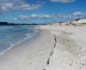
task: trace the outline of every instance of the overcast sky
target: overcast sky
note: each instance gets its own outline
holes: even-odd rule
[[[76,15],[81,15],[86,12],[86,0],[0,0],[0,21],[14,22],[19,23],[27,23],[38,22],[36,23],[45,22],[52,22],[56,20],[57,15],[64,15],[62,14],[69,15],[67,14]]]

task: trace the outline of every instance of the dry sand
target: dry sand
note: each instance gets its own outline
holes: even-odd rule
[[[85,55],[86,51],[86,28],[84,25],[83,27],[77,26],[76,27],[72,26],[56,26],[48,25],[46,26],[40,26],[36,27],[36,28],[41,30],[39,35],[34,39],[30,41],[28,41],[23,44],[17,46],[13,48],[4,55],[2,56],[0,56],[0,70],[86,70],[86,53]]]
[[[48,59],[50,59],[49,61],[49,65],[48,63],[44,70],[86,70],[86,26],[75,26],[77,27],[71,26],[63,26],[65,27],[60,26],[56,27],[58,26],[53,26],[49,25],[51,26],[42,26],[38,27],[38,28],[46,30],[50,30],[53,35],[55,35],[56,39],[56,45],[54,49],[53,48],[53,53],[51,57]]]

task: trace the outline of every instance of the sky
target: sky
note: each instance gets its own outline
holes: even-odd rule
[[[71,15],[75,17],[79,17],[81,16],[85,17],[86,9],[86,0],[0,0],[0,22],[4,22],[17,23],[49,23],[59,21],[61,21],[65,19],[62,17],[68,18],[64,20],[69,20],[67,19],[71,20],[69,19],[74,17],[69,17],[67,16]]]

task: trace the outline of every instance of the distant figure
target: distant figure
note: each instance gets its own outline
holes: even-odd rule
[[[61,26],[63,22],[60,21],[59,23]]]
[[[76,18],[75,21],[79,21],[80,19],[81,18]]]

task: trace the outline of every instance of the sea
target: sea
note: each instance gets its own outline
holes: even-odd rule
[[[2,55],[8,51],[13,47],[14,47],[19,44],[20,44],[25,41],[27,40],[31,40],[32,38],[38,34],[39,30],[35,30],[34,27],[35,26],[23,25],[24,26],[20,25],[16,25],[14,26],[0,26],[0,55]]]

